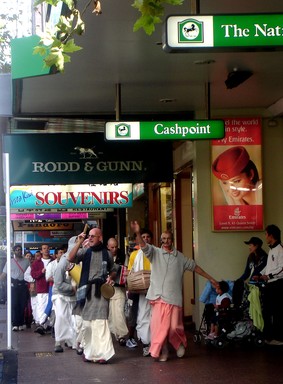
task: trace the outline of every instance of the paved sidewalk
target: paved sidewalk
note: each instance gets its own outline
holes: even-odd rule
[[[42,336],[35,334],[33,328],[20,332],[13,332],[12,337],[13,349],[7,351],[6,338],[6,306],[0,305],[0,345],[1,349],[0,370],[0,384],[48,384],[52,383],[81,384],[95,383],[116,384],[155,384],[160,382],[164,384],[249,384],[253,383],[262,384],[283,384],[282,366],[283,356],[283,347],[274,347],[266,346],[259,348],[252,345],[244,345],[232,344],[222,349],[202,344],[194,344],[192,333],[188,332],[188,349],[184,357],[180,359],[176,357],[176,353],[171,350],[169,359],[166,363],[156,362],[150,357],[143,357],[141,345],[133,349],[121,346],[115,341],[114,345],[116,353],[109,363],[104,365],[83,362],[81,357],[73,350],[66,348],[63,353],[54,353],[54,339],[49,335]]]
[[[7,306],[4,304],[0,304],[0,384],[17,384],[17,370],[18,362],[17,339],[17,335],[13,334],[11,336],[12,344],[12,348],[8,350],[7,347]]]

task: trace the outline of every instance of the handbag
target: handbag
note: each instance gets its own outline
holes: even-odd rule
[[[147,270],[133,271],[131,270],[128,275],[127,278],[127,284],[128,290],[129,292],[140,293],[146,293],[149,287],[150,283],[150,279],[151,271]]]
[[[128,290],[129,292],[138,293],[147,293],[150,283],[150,279],[151,271],[149,270],[144,270],[143,267],[143,251],[139,250],[134,261],[133,267],[132,268],[129,272],[127,278],[127,282]]]

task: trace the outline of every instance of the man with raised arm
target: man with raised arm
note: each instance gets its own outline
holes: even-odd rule
[[[106,363],[115,353],[110,332],[108,323],[109,307],[109,300],[102,297],[100,289],[103,283],[115,284],[113,280],[116,275],[113,269],[113,260],[111,255],[102,243],[102,231],[98,228],[91,229],[87,240],[84,240],[86,236],[84,232],[77,237],[77,242],[70,252],[68,258],[69,262],[82,263],[82,270],[79,285],[77,291],[77,302],[81,309],[81,314],[83,321],[82,329],[83,337],[84,361],[89,362],[97,362],[101,364]]]
[[[151,275],[150,286],[146,297],[150,302],[152,306],[151,329],[151,345],[149,351],[152,357],[163,362],[168,360],[168,342],[173,346],[176,351],[178,357],[184,357],[187,341],[183,324],[183,313],[182,309],[183,303],[183,273],[188,270],[195,272],[209,280],[213,285],[217,286],[217,282],[191,259],[186,257],[180,252],[175,249],[173,245],[173,233],[169,231],[162,232],[161,239],[162,244],[161,248],[155,246],[144,242],[140,232],[140,224],[136,221],[131,221],[131,228],[136,235],[136,240],[145,255],[151,261]]]

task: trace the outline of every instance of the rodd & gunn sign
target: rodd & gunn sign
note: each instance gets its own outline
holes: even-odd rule
[[[94,171],[101,172],[107,172],[105,171],[114,172],[123,172],[136,171],[143,172],[143,160],[140,161],[99,161],[95,163],[89,161],[85,161],[82,168],[80,162],[46,162],[48,163],[40,162],[32,162],[33,167],[32,172],[38,172],[42,173],[49,172],[47,173],[62,172],[77,172],[82,170],[89,173]]]
[[[147,141],[146,143],[138,142],[105,142],[103,133],[98,133],[84,134],[53,134],[3,135],[4,153],[10,153],[10,185],[82,184],[92,184],[158,182],[173,181],[172,142],[157,142]]]

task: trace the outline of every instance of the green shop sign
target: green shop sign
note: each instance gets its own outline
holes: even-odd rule
[[[283,14],[246,14],[244,15],[234,14],[228,15],[216,15],[212,16],[198,15],[169,16],[166,20],[163,47],[164,50],[169,52],[206,51],[241,50],[246,51],[255,49],[264,51],[266,50],[283,49]]]
[[[152,122],[107,122],[105,128],[105,136],[106,140],[193,140],[222,139],[225,135],[224,120],[195,120],[193,121],[174,121]]]
[[[132,142],[130,146],[128,142],[120,142],[118,146],[116,142],[106,142],[102,131],[97,133],[47,134],[16,134],[3,136],[3,152],[9,154],[10,185],[65,185],[88,184],[93,186],[99,184],[128,183],[165,182],[173,180],[173,168],[172,143],[165,141],[159,144],[160,153],[156,157],[156,142]],[[24,197],[25,200],[30,196],[28,192]]]

